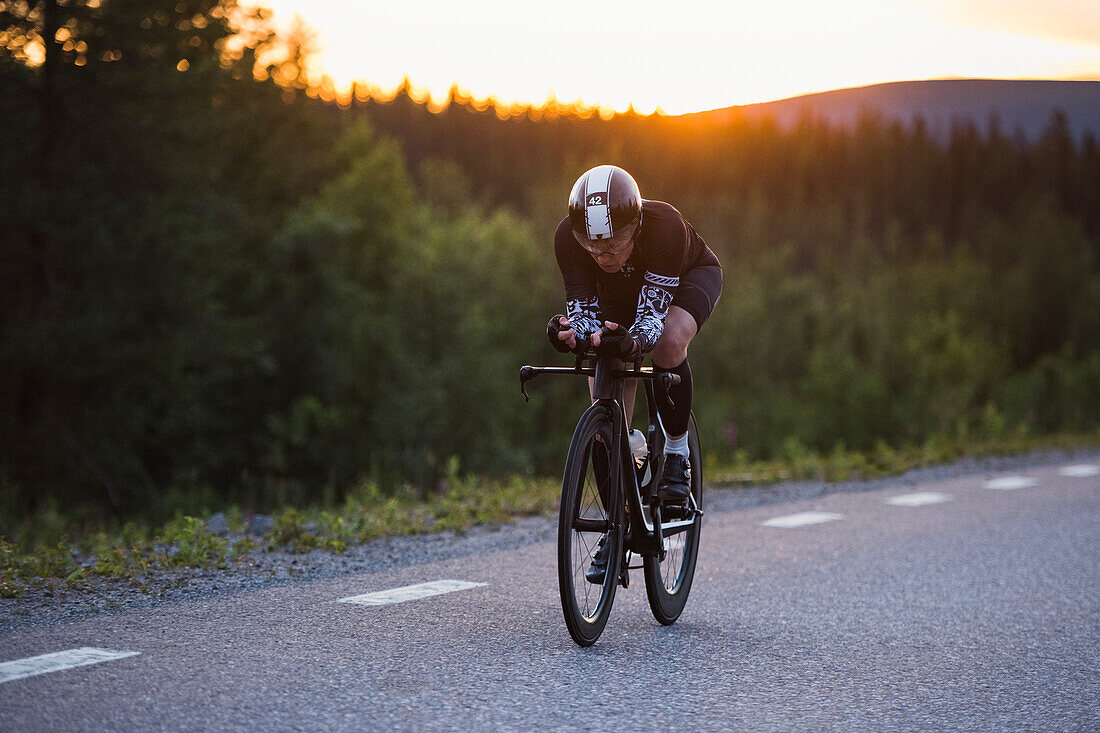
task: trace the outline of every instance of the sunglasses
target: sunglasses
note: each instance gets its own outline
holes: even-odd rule
[[[629,248],[635,241],[641,226],[635,226],[634,230],[630,238],[624,242],[616,244],[612,244],[603,248],[596,246],[596,244],[588,240],[578,239],[579,244],[590,254],[595,257],[606,256],[617,256]]]

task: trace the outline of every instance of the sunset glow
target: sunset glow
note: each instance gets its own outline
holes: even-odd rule
[[[673,114],[758,102],[836,88],[900,80],[954,77],[1100,79],[1100,4],[1092,0],[969,0],[845,0],[757,4],[684,1],[672,5],[644,0],[628,3],[590,3],[567,0],[549,5],[483,0],[460,3],[438,0],[409,0],[404,3],[358,2],[354,0],[265,0],[280,27],[288,27],[297,13],[314,32],[317,49],[309,80],[319,87],[328,75],[330,94],[347,94],[356,80],[377,94],[391,94],[407,77],[421,96],[441,104],[454,84],[471,98],[537,106],[551,98],[624,112],[630,105],[644,114],[660,109]]]

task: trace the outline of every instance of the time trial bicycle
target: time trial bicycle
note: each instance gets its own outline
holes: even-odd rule
[[[607,623],[618,586],[629,587],[629,570],[642,569],[650,608],[657,621],[668,626],[680,618],[691,588],[699,548],[703,512],[700,443],[693,413],[689,421],[690,496],[685,503],[670,504],[657,499],[657,485],[662,469],[664,436],[656,409],[655,389],[667,389],[680,381],[678,376],[641,366],[641,360],[627,363],[614,356],[590,350],[578,355],[573,367],[529,366],[521,367],[521,390],[527,399],[526,383],[540,374],[566,374],[593,377],[593,404],[584,412],[573,433],[563,475],[558,538],[558,576],[562,607],[568,631],[579,646],[594,645]],[[647,406],[648,422],[644,455],[636,455],[630,448],[623,397],[626,379],[642,379]],[[600,583],[585,578],[594,559],[606,545],[607,566]],[[629,564],[635,555],[641,559],[638,565]]]

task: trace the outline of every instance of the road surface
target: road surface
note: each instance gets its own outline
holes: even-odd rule
[[[695,584],[684,616],[672,627],[661,627],[650,616],[640,571],[619,595],[604,635],[592,649],[576,648],[564,627],[557,592],[554,544],[547,542],[362,573],[23,628],[0,634],[0,730],[54,730],[535,729],[544,730],[663,729],[671,726],[742,730],[1100,730],[1100,476],[1094,463],[1058,464],[916,484],[910,481],[707,514]],[[423,590],[449,591],[419,598],[416,589],[344,603],[343,599],[439,581]]]

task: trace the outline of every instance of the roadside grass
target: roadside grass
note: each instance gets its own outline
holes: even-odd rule
[[[902,474],[910,470],[949,463],[966,458],[1015,455],[1044,450],[1069,450],[1100,446],[1100,433],[1070,433],[1042,436],[1021,434],[969,442],[943,437],[933,438],[923,445],[895,448],[881,442],[869,451],[854,451],[839,443],[829,454],[809,450],[794,438],[786,442],[778,459],[752,461],[740,456],[732,466],[723,466],[713,460],[707,460],[705,479],[708,486],[731,487],[793,481],[816,480],[830,482],[873,479]]]
[[[349,547],[385,537],[453,531],[459,534],[477,526],[499,526],[520,517],[549,515],[556,511],[560,486],[558,478],[511,477],[503,480],[459,475],[456,467],[436,491],[424,495],[408,488],[388,494],[369,481],[354,488],[339,506],[303,508],[287,506],[263,523],[237,505],[224,510],[225,533],[214,532],[204,519],[180,514],[157,529],[131,522],[118,527],[71,522],[54,506],[45,507],[41,515],[27,521],[7,538],[0,534],[0,598],[16,598],[29,588],[80,588],[96,577],[142,586],[151,574],[229,567],[247,562],[259,553],[324,551],[342,554]],[[1100,434],[1065,434],[1039,437],[1021,435],[973,443],[939,438],[924,445],[898,449],[882,444],[869,451],[851,451],[840,445],[825,455],[789,440],[780,458],[752,462],[741,456],[731,465],[722,465],[708,455],[704,468],[707,486],[732,487],[796,480],[838,481],[877,478],[969,457],[1016,454],[1047,449],[1073,449],[1100,445]],[[255,523],[264,531],[249,533]]]
[[[80,588],[96,577],[142,584],[150,574],[224,568],[245,562],[256,553],[273,552],[307,553],[314,550],[343,553],[348,547],[384,537],[451,531],[461,533],[476,526],[498,526],[521,517],[549,514],[556,509],[560,485],[558,480],[514,476],[502,481],[452,473],[435,492],[423,495],[407,488],[388,495],[368,481],[354,488],[339,507],[286,507],[266,521],[269,528],[260,535],[247,533],[256,517],[235,506],[224,511],[227,533],[212,532],[205,519],[180,514],[156,530],[130,522],[119,528],[74,529],[59,517],[56,507],[46,507],[47,517],[31,519],[12,537],[0,537],[0,598],[16,598],[27,588]],[[43,539],[44,527],[55,535]]]

